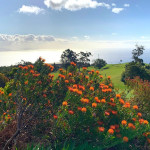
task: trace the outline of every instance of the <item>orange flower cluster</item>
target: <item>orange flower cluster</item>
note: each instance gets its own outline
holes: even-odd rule
[[[73,66],[76,66],[76,63],[73,62],[69,63]]]
[[[64,106],[67,106],[68,105],[67,101],[65,101],[61,104]]]
[[[81,101],[83,103],[89,103],[89,99],[85,98],[81,98],[80,102]]]
[[[106,93],[107,92],[112,92],[112,89],[108,87],[110,86],[103,84],[100,83],[99,87],[102,91],[102,92]]]
[[[65,75],[60,74],[58,75],[61,79],[65,79]]]
[[[80,95],[82,95],[82,91],[77,89],[77,88],[68,87],[69,91],[72,92],[76,93]]]
[[[128,123],[128,127],[134,130],[135,129],[136,129],[135,125],[132,123]]]

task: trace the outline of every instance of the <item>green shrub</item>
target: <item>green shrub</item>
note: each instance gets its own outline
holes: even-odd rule
[[[150,129],[148,121],[143,119],[142,117],[138,115],[139,112],[136,105],[135,106],[130,103],[119,94],[114,92],[110,76],[105,79],[100,75],[98,71],[93,70],[89,71],[84,67],[81,72],[77,72],[76,64],[72,62],[68,73],[62,69],[59,69],[60,73],[55,81],[51,73],[53,69],[53,66],[44,63],[44,59],[39,58],[34,65],[19,66],[13,80],[3,89],[0,90],[0,112],[4,112],[0,114],[0,125],[1,129],[15,119],[17,128],[15,135],[27,135],[31,137],[33,143],[37,143],[44,144],[44,148],[50,145],[54,150],[56,145],[56,141],[59,147],[67,141],[74,141],[76,147],[79,147],[83,143],[87,143],[91,145],[91,149],[97,146],[101,149],[105,149],[113,147],[119,144],[126,143],[137,137],[141,136],[143,132],[146,132]],[[20,141],[20,138],[16,139]]]
[[[133,103],[137,104],[139,106],[139,110],[143,113],[144,117],[148,118],[150,121],[150,83],[149,81],[140,79],[140,77],[136,77],[133,79],[129,79],[126,81],[128,86],[134,91]]]
[[[123,82],[127,81],[125,80],[129,78],[132,79],[137,76],[139,76],[141,79],[150,80],[150,75],[146,68],[144,66],[138,63],[132,62],[131,62],[127,64],[125,68],[125,70],[122,74],[121,81]]]
[[[7,78],[7,76],[6,78],[4,74],[0,73],[0,87],[4,87],[7,82],[10,80]]]
[[[101,59],[97,59],[93,61],[95,62],[92,64],[94,67],[99,69],[103,67],[107,64],[105,60]]]

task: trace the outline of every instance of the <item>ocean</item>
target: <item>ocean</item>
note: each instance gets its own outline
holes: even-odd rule
[[[33,62],[34,63],[40,56],[45,59],[46,59],[46,63],[58,63],[60,62],[60,58],[63,51],[64,50],[53,50],[55,51],[49,50],[28,50],[24,51],[1,51],[0,54],[0,66],[6,66],[15,65],[22,61],[21,60]],[[96,50],[89,50],[87,51],[92,53],[92,56],[90,57],[91,63],[92,63],[94,59],[100,58],[106,60],[107,63],[109,64],[113,64],[124,63],[132,61],[132,50],[126,49],[119,49],[115,50],[105,49],[100,49]],[[143,55],[139,58],[141,58],[145,61],[144,62],[149,64],[150,62],[150,50],[145,50]],[[122,59],[122,63],[121,61]]]

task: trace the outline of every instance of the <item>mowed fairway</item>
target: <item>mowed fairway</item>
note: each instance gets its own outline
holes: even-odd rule
[[[125,68],[126,63],[122,64],[108,64],[101,69],[100,70],[100,74],[104,76],[103,77],[111,76],[111,79],[116,89],[117,88],[118,88],[122,90],[125,89],[125,86],[123,82],[121,82],[121,76],[122,72],[126,69]],[[89,67],[88,69],[90,70],[91,69],[96,69],[93,67]]]
[[[111,76],[111,79],[115,87],[120,89],[124,89],[125,87],[124,83],[122,82],[121,81],[121,77],[122,73],[125,69],[125,65],[127,64],[109,64],[107,65],[101,69],[99,70],[101,70],[101,74],[105,77],[105,76],[108,77],[106,76]]]

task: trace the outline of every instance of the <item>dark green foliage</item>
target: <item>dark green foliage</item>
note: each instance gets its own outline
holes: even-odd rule
[[[93,61],[95,62],[92,64],[94,67],[99,69],[103,67],[107,64],[105,60],[101,59],[97,59]]]
[[[150,80],[150,75],[147,69],[145,69],[145,67],[138,63],[134,62],[131,62],[127,64],[125,68],[125,70],[122,74],[121,81],[124,82],[126,82],[124,81],[128,78],[132,79],[137,76],[139,76],[141,79]]]
[[[0,87],[4,87],[7,81],[8,83],[9,80],[4,74],[0,73]]]
[[[78,66],[81,67],[86,67],[90,66],[90,61],[89,57],[92,55],[91,52],[81,52],[77,55],[79,56],[78,61]]]
[[[132,56],[133,54],[132,58],[134,59],[134,62],[138,63],[143,64],[143,59],[141,59],[138,57],[142,55],[144,50],[146,50],[143,48],[145,47],[141,45],[141,46],[136,45],[135,44],[136,48],[132,50]]]
[[[70,65],[70,61],[71,62],[77,63],[78,59],[77,61],[77,56],[76,52],[73,51],[69,49],[68,49],[64,51],[63,52],[61,56],[61,61],[64,67],[66,68]]]

